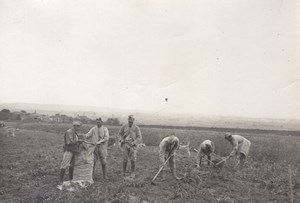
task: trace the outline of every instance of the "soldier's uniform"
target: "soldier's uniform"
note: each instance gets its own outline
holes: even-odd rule
[[[179,179],[176,174],[175,157],[176,150],[179,149],[179,140],[176,136],[172,135],[173,136],[166,137],[160,142],[159,147],[159,157],[162,165],[170,156],[169,163],[170,169],[173,176],[177,179]],[[163,177],[165,174],[165,172],[163,172]]]
[[[74,130],[76,129],[72,128],[67,130],[64,136],[64,152],[63,159],[61,163],[60,170],[60,182],[62,183],[64,177],[65,171],[69,166],[69,179],[72,180],[73,178],[74,164],[75,158],[75,154],[79,152],[78,133]],[[80,126],[82,124],[78,121],[74,121],[76,122],[73,122],[73,126],[76,125]]]
[[[133,124],[131,126],[128,124],[124,124],[121,128],[118,134],[122,150],[123,160],[123,175],[125,176],[127,164],[127,161],[130,160],[131,162],[131,169],[132,173],[131,175],[134,179],[135,175],[135,164],[137,156],[137,146],[142,143],[142,137],[140,129],[137,125]],[[130,115],[128,119],[135,119],[131,116]]]
[[[106,178],[106,174],[107,170],[106,171],[107,157],[107,149],[109,137],[109,132],[107,128],[103,126],[99,127],[98,126],[94,126],[94,127],[90,129],[90,131],[86,134],[86,138],[90,139],[90,141],[93,145],[94,143],[96,146],[94,152],[94,165],[93,174],[94,174],[96,162],[99,159],[102,166],[103,177]],[[102,140],[103,142],[99,144],[97,144],[97,146],[96,143]]]
[[[236,155],[240,157],[240,166],[243,166],[246,158],[248,156],[251,144],[251,142],[247,139],[239,135],[233,135],[229,133],[226,133],[225,135],[225,139],[226,139],[230,142],[233,147],[232,151],[229,156],[230,157]]]

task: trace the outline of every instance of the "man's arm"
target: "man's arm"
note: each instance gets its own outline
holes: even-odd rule
[[[65,133],[66,139],[66,144],[74,144],[78,141],[74,139],[73,138],[73,132],[68,131]]]
[[[201,163],[200,159],[202,159],[202,150],[200,146],[197,153],[197,167],[199,167]]]
[[[136,128],[136,138],[134,142],[135,145],[137,145],[142,143],[142,137],[140,129],[137,125]]]
[[[214,153],[215,149],[215,147],[214,142],[211,142],[212,149],[212,153]]]
[[[171,149],[170,154],[171,155],[175,154],[175,152],[178,148],[179,150],[179,140],[175,140],[173,144]]]
[[[87,138],[90,138],[93,134],[93,129],[95,128],[91,128],[88,133],[85,134],[86,139]]]
[[[164,142],[162,141],[159,146],[159,157],[162,165],[165,161],[165,156],[166,146]]]
[[[124,130],[125,126],[123,125],[120,129],[118,135],[117,134],[118,142],[124,141],[123,140]]]
[[[103,127],[104,136],[105,137],[96,143],[98,144],[103,143],[108,141],[109,139],[109,132],[107,128],[105,127]]]
[[[238,149],[238,141],[237,140],[233,140],[232,143],[233,148],[231,154],[230,152],[229,157],[231,157],[235,155],[237,153]]]
[[[105,126],[104,131],[104,139],[102,140],[107,141],[109,140],[109,132],[107,128]]]

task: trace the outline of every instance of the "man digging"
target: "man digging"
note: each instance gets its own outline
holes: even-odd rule
[[[227,133],[225,134],[225,138],[228,142],[229,141],[233,148],[232,151],[226,159],[228,159],[234,156],[234,155],[239,156],[240,162],[239,160],[240,169],[242,169],[249,152],[251,144],[251,142],[245,138],[239,135],[232,135],[231,133]]]
[[[175,160],[175,153],[178,148],[179,150],[179,140],[176,136],[173,135],[166,137],[160,142],[159,147],[159,156],[161,163],[161,168],[168,159],[170,169],[173,176],[176,180],[180,180],[182,178],[177,177],[176,173]],[[165,173],[163,170],[163,180],[165,180]]]
[[[211,155],[214,151],[215,147],[214,148],[214,143],[210,140],[206,140],[202,142],[199,147],[197,154],[197,167],[198,169],[201,165],[202,159],[204,156],[207,156],[207,164],[210,165],[211,161]]]

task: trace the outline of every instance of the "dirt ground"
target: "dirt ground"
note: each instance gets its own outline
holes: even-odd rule
[[[86,189],[75,192],[60,191],[56,189],[59,177],[59,168],[62,157],[62,134],[33,130],[20,129],[16,133],[16,137],[8,137],[0,135],[1,152],[0,163],[0,202],[7,202],[121,202],[209,202],[290,202],[290,191],[287,166],[274,163],[259,162],[249,159],[246,167],[242,170],[237,170],[235,166],[235,160],[228,161],[222,169],[217,169],[204,165],[199,169],[195,168],[196,153],[192,152],[190,160],[185,152],[179,152],[176,157],[178,175],[184,177],[181,181],[174,180],[171,176],[167,166],[166,169],[168,175],[164,182],[159,175],[154,186],[150,182],[158,170],[159,163],[158,156],[158,147],[152,146],[143,147],[139,149],[137,164],[137,176],[134,181],[124,180],[121,173],[122,157],[120,149],[114,146],[109,148],[108,165],[108,181],[103,180],[99,162],[97,166],[95,183]],[[294,187],[294,202],[300,202],[299,187]]]

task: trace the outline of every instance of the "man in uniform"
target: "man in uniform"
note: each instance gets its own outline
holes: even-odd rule
[[[107,179],[107,149],[109,137],[109,132],[107,128],[103,126],[103,122],[101,118],[98,118],[96,119],[97,125],[90,129],[88,133],[86,134],[86,138],[90,138],[92,144],[96,145],[94,152],[94,159],[93,174],[93,178],[94,176],[96,163],[99,158],[102,168],[103,178],[106,179]]]
[[[180,178],[178,178],[176,174],[175,161],[175,153],[178,148],[179,150],[179,140],[176,136],[173,135],[166,137],[160,142],[159,147],[159,156],[161,163],[162,166],[169,157],[169,163],[170,169],[172,174],[175,179],[180,180]],[[163,179],[165,179],[165,172],[163,172]]]
[[[131,115],[129,116],[128,117],[128,123],[122,126],[118,134],[120,145],[122,149],[123,159],[123,176],[127,175],[126,174],[126,171],[128,159],[131,161],[131,173],[130,177],[135,179],[135,166],[137,154],[137,151],[138,145],[142,143],[142,137],[140,129],[137,125],[134,124],[135,118]]]
[[[214,151],[214,144],[213,142],[209,140],[206,140],[202,142],[199,147],[197,155],[197,167],[200,167],[202,160],[203,157],[206,156],[207,156],[208,161],[207,162],[208,165],[210,165],[211,159],[211,153],[215,152]]]
[[[230,158],[235,155],[238,156],[239,156],[240,160],[239,165],[240,163],[240,168],[242,168],[248,155],[250,149],[251,143],[250,141],[243,137],[239,135],[234,135],[230,133],[225,133],[225,138],[228,142],[229,141],[233,148],[232,151],[227,158]]]
[[[78,135],[81,124],[81,122],[79,121],[74,121],[73,124],[73,128],[67,130],[64,136],[64,152],[63,159],[61,163],[60,176],[60,182],[62,185],[65,172],[65,171],[69,166],[69,179],[71,180],[73,179],[74,163],[75,154],[79,152],[79,142]]]

